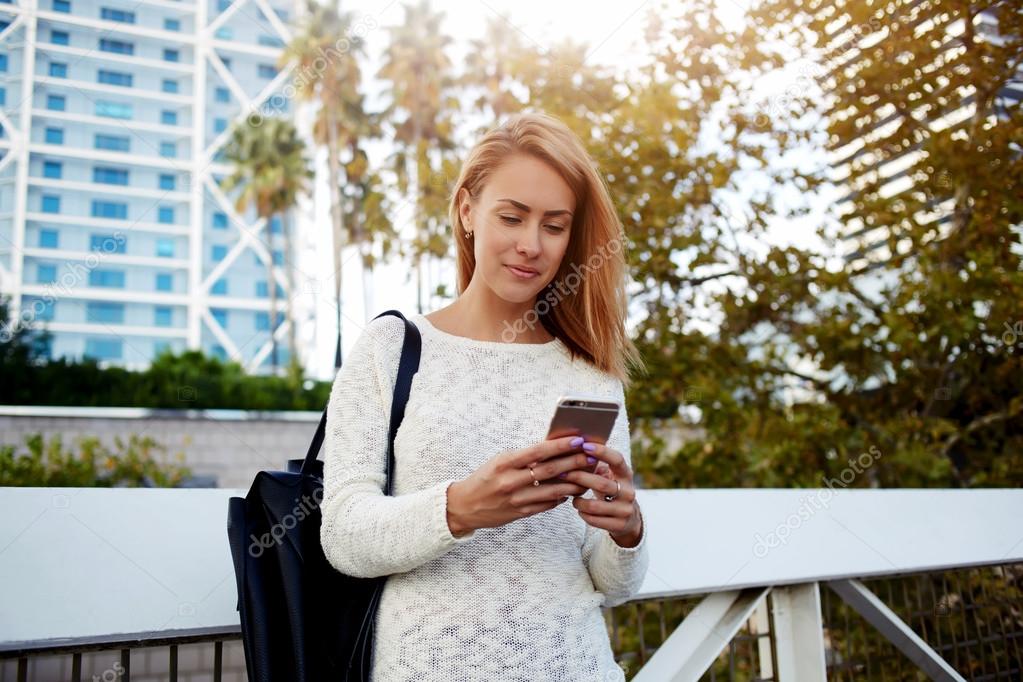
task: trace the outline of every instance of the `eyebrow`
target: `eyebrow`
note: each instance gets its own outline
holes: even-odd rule
[[[531,208],[525,204],[509,198],[497,199],[497,201],[504,201],[512,204],[523,211],[530,212]],[[544,212],[543,216],[554,215],[562,215],[566,214],[570,216],[575,216],[571,211],[564,209],[556,209],[554,210],[549,210]]]

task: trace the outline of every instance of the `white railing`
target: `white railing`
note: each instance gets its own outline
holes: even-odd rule
[[[639,490],[638,496],[649,535],[650,569],[635,600],[705,596],[632,678],[641,682],[700,679],[742,626],[762,612],[770,593],[775,650],[770,677],[781,680],[825,680],[825,644],[822,633],[821,588],[831,589],[933,679],[964,679],[859,579],[1023,561],[1023,489],[950,490],[851,490],[838,487],[817,489]],[[72,652],[108,644],[113,649],[164,643],[237,639],[236,587],[226,532],[227,498],[247,492],[235,489],[0,488],[0,656],[25,658],[36,652]]]

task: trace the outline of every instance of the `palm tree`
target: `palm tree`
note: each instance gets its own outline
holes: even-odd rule
[[[343,268],[342,251],[349,241],[358,241],[359,237],[346,231],[342,201],[342,151],[347,148],[357,148],[361,139],[374,134],[376,126],[363,107],[363,98],[358,91],[361,75],[357,56],[364,53],[364,41],[352,29],[355,22],[352,13],[340,12],[334,7],[323,6],[312,0],[307,0],[303,27],[281,53],[278,66],[294,63],[296,92],[299,99],[312,103],[317,107],[317,117],[313,127],[313,141],[327,149],[328,185],[330,189],[335,299],[338,335],[335,357],[335,369],[341,366],[342,330],[342,294]]]
[[[431,253],[443,256],[447,253],[447,242],[429,234],[430,225],[447,224],[443,211],[437,212],[438,202],[424,202],[424,195],[441,184],[435,180],[442,176],[435,172],[428,151],[434,149],[442,153],[454,148],[450,113],[458,109],[458,99],[448,95],[455,82],[451,74],[451,63],[445,51],[451,39],[440,31],[443,12],[433,12],[427,0],[422,0],[416,5],[405,5],[404,23],[391,29],[391,40],[385,54],[385,62],[377,76],[388,82],[391,103],[382,114],[393,120],[399,108],[405,113],[405,118],[395,123],[395,140],[399,149],[392,158],[398,178],[399,189],[405,194],[410,190],[408,164],[415,170],[412,184],[416,233],[412,246],[417,276],[417,311],[423,313],[422,290],[422,257]]]
[[[305,144],[299,137],[294,125],[290,120],[277,117],[263,118],[248,116],[244,123],[233,128],[230,139],[224,149],[225,159],[235,167],[221,185],[226,193],[239,189],[235,205],[236,210],[243,214],[251,204],[259,217],[264,219],[265,243],[272,253],[267,263],[267,275],[270,309],[271,366],[275,375],[278,367],[276,332],[277,324],[277,284],[274,274],[273,243],[271,225],[273,217],[280,215],[282,228],[285,274],[288,287],[286,309],[289,327],[288,341],[292,365],[296,358],[293,301],[294,287],[291,223],[285,214],[297,203],[298,194],[307,193],[312,173],[305,158]]]

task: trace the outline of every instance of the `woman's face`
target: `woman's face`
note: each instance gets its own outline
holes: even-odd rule
[[[460,214],[463,225],[471,231],[476,263],[472,279],[480,278],[496,295],[511,302],[532,302],[536,296],[556,275],[568,245],[575,206],[574,196],[569,186],[551,166],[531,155],[517,154],[507,160],[491,175],[473,205],[469,201],[468,192],[463,188]],[[520,276],[509,266],[519,266],[537,273],[527,277]]]

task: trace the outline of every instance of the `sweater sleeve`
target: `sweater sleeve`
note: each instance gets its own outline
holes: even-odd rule
[[[401,495],[384,495],[390,409],[404,334],[404,323],[393,315],[372,319],[356,341],[333,381],[328,406],[325,437],[324,481],[320,535],[321,545],[328,561],[337,570],[351,576],[365,578],[407,572],[472,539],[477,531],[455,538],[447,522],[447,488],[455,479],[442,481],[421,490]]]
[[[618,545],[607,530],[586,524],[582,553],[584,561],[595,588],[606,596],[601,606],[611,607],[628,601],[641,588],[649,563],[649,552],[647,548],[648,529],[644,519],[640,540],[636,547],[626,548]],[[630,467],[632,466],[630,433],[622,383],[616,378],[613,391],[616,398],[621,402],[622,408],[617,418],[607,445],[623,454]],[[591,489],[583,496],[592,499],[597,497]]]

